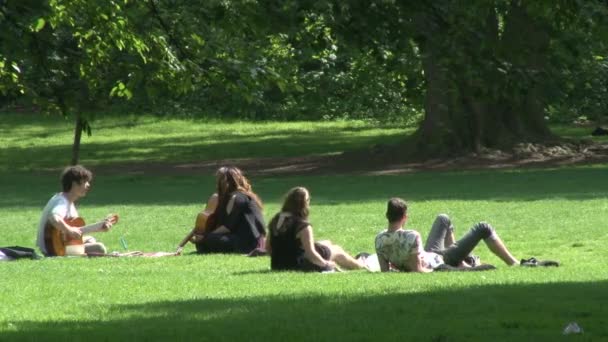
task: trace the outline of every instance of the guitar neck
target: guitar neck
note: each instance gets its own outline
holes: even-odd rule
[[[80,228],[82,234],[87,234],[89,233],[101,231],[103,228],[103,222],[98,222],[98,223],[87,225]]]
[[[185,246],[192,238],[195,234],[196,228],[195,228],[178,244],[178,247],[181,248]]]

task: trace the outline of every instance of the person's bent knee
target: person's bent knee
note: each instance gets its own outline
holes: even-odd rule
[[[446,214],[444,213],[442,213],[436,216],[435,222],[440,224],[441,226],[449,228],[452,226],[450,217]]]
[[[483,239],[491,238],[495,235],[495,231],[494,229],[489,223],[485,222],[478,222],[473,228],[474,231]]]
[[[344,251],[340,246],[332,244],[328,244],[324,242],[316,242],[321,244],[328,249],[331,254],[332,261],[334,258],[342,256],[344,253]]]
[[[344,250],[341,246],[336,245],[332,245],[331,248],[332,254],[340,255],[344,255],[346,254]]]
[[[107,254],[107,250],[104,244],[100,243],[92,243],[88,244],[85,244],[85,253],[88,254]]]
[[[333,250],[335,245],[329,240],[322,240],[315,243],[320,244],[330,249],[331,250]]]

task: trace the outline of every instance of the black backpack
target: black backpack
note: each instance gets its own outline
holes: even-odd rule
[[[40,257],[35,251],[34,249],[25,247],[17,246],[13,246],[9,247],[0,247],[0,251],[10,258],[13,259],[20,259],[24,258],[33,259],[39,259]]]

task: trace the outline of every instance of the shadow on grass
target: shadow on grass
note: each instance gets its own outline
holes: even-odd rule
[[[109,316],[96,321],[59,322],[13,321],[11,331],[5,331],[0,338],[7,341],[26,340],[114,341],[185,340],[210,341],[218,340],[233,341],[289,341],[293,340],[332,341],[538,341],[571,340],[572,336],[562,336],[562,329],[570,322],[576,322],[584,329],[583,340],[608,340],[608,308],[605,304],[605,295],[608,291],[608,281],[580,283],[556,283],[498,286],[478,286],[462,289],[409,294],[392,294],[354,297],[307,295],[226,300],[206,299],[111,306]],[[405,277],[394,276],[394,280],[404,282],[403,287],[407,286]],[[267,284],[275,287],[280,290],[279,284]],[[116,316],[127,317],[113,321]]]
[[[530,169],[518,171],[433,172],[385,176],[343,175],[326,175],[275,177],[255,177],[251,179],[255,190],[265,202],[279,203],[287,190],[294,186],[305,186],[310,189],[314,204],[333,205],[374,201],[385,202],[388,197],[399,196],[414,201],[441,200],[532,201],[553,198],[561,198],[571,200],[589,200],[608,197],[608,182],[603,182],[608,172],[608,164],[591,168],[541,169]],[[214,178],[212,174],[153,176],[141,175],[102,175],[94,179],[92,191],[80,202],[89,205],[173,205],[202,203],[215,190]],[[0,172],[0,187],[3,193],[0,197],[0,208],[43,207],[52,193],[59,191],[59,172],[41,174],[24,172],[12,174]]]
[[[356,130],[350,127],[336,127],[331,129],[316,129],[312,131],[285,130],[273,131],[268,130],[254,131],[246,134],[220,131],[201,132],[200,136],[168,137],[131,140],[126,135],[123,140],[111,142],[89,142],[84,136],[81,147],[81,163],[91,166],[103,164],[139,162],[166,162],[177,163],[238,158],[285,157],[342,152],[374,143],[379,137],[353,134]],[[71,156],[71,141],[67,140],[65,145],[31,146],[9,146],[0,148],[0,158],[8,162],[4,168],[35,170],[62,167],[60,165],[69,163]],[[402,133],[382,136],[385,141],[397,141]],[[28,141],[28,133],[21,132],[24,141]],[[47,132],[33,134],[30,138],[46,134]]]

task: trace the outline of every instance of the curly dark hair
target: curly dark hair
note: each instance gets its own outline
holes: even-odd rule
[[[217,185],[216,183],[218,198],[218,208],[224,208],[228,202],[232,193],[236,191],[239,191],[252,198],[261,210],[263,209],[263,204],[260,198],[253,192],[252,187],[248,179],[243,174],[239,168],[232,166],[225,167],[221,167],[217,170],[216,175]]]
[[[65,168],[61,175],[61,179],[62,187],[64,192],[69,192],[71,189],[74,182],[81,184],[82,183],[88,181],[90,182],[93,178],[93,175],[91,171],[80,165],[73,165]]]

